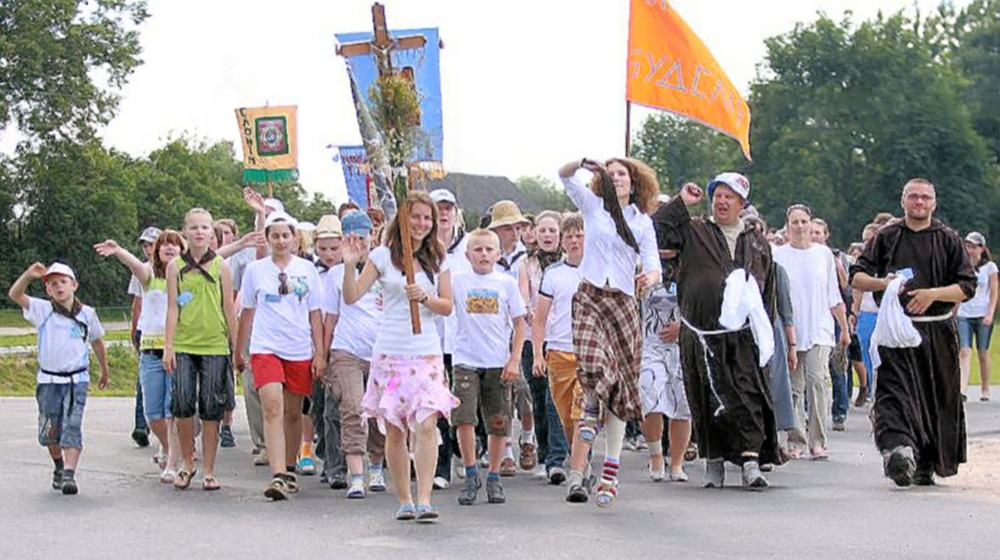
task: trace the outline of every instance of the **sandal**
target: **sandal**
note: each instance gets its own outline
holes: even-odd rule
[[[416,516],[416,509],[413,503],[400,504],[394,518],[399,521],[403,521],[414,520]]]
[[[264,496],[273,501],[281,501],[289,499],[286,479],[279,475],[275,475],[264,491]]]
[[[430,504],[420,504],[416,506],[416,521],[421,522],[429,522],[438,519],[439,515],[438,507]]]
[[[179,490],[184,490],[189,487],[197,470],[196,467],[189,472],[186,468],[182,468],[177,474],[173,483],[175,488]]]
[[[203,491],[218,491],[221,487],[218,481],[214,475],[207,475],[203,478],[202,487]]]
[[[159,477],[160,482],[166,484],[173,484],[176,479],[177,474],[174,470],[170,469],[164,469],[161,473]]]
[[[161,451],[157,453],[152,456],[152,460],[161,470],[165,469],[167,461],[167,455]]]

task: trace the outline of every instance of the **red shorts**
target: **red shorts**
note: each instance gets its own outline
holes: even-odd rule
[[[255,388],[258,389],[270,383],[282,383],[286,391],[299,395],[311,395],[313,391],[313,382],[311,370],[312,360],[291,361],[282,359],[274,354],[252,354],[250,363],[253,375]]]

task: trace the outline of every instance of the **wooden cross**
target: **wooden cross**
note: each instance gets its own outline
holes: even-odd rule
[[[426,38],[421,35],[394,38],[390,37],[387,26],[384,6],[378,2],[372,5],[372,11],[374,35],[373,40],[339,45],[336,53],[341,56],[348,57],[369,54],[375,55],[380,76],[392,75],[392,68],[391,51],[397,50],[420,49],[426,44]]]
[[[421,35],[393,38],[389,35],[384,6],[376,2],[372,7],[373,27],[374,31],[373,40],[345,44],[337,46],[337,54],[346,58],[362,55],[374,54],[380,78],[393,75],[391,53],[395,50],[419,49],[425,46],[426,38]],[[415,274],[413,258],[413,251],[408,210],[405,199],[397,201],[397,212],[403,256],[404,271],[408,284],[415,284]],[[410,311],[413,334],[418,335],[422,333],[418,302],[410,301]],[[408,181],[407,190],[410,186]]]

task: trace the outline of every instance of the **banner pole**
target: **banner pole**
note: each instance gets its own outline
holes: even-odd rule
[[[630,119],[630,112],[631,105],[630,101],[626,100],[625,105],[625,133],[624,156],[629,158],[630,154],[631,142]]]

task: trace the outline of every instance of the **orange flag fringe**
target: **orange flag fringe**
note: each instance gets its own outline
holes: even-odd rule
[[[746,102],[728,78],[714,57],[699,38],[666,0],[631,0],[628,49],[629,55],[626,82],[626,99],[635,103],[675,113],[699,122],[733,138],[739,142],[747,159],[751,159],[749,138],[750,112]]]

